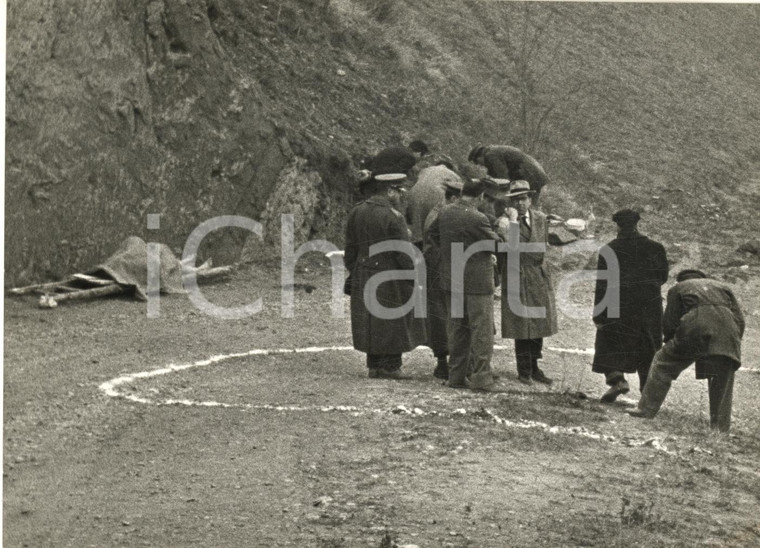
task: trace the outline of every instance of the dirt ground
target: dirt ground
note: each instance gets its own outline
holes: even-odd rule
[[[162,298],[160,318],[147,319],[145,303],[113,298],[42,311],[31,297],[5,299],[3,540],[6,547],[201,546],[429,547],[584,546],[760,546],[760,408],[757,394],[760,387],[760,302],[758,277],[735,285],[748,319],[744,368],[737,373],[732,434],[726,437],[708,431],[706,386],[689,369],[675,385],[660,415],[653,421],[635,420],[623,412],[638,400],[637,389],[614,405],[602,405],[603,379],[589,370],[594,329],[591,321],[560,318],[560,333],[547,341],[544,370],[557,381],[551,388],[518,385],[510,342],[499,340],[494,363],[510,390],[505,394],[487,395],[449,389],[430,376],[435,362],[427,348],[404,355],[411,381],[368,380],[362,355],[342,347],[350,346],[350,318],[331,318],[328,273],[312,269],[299,273],[294,318],[281,318],[279,276],[275,271],[251,270],[203,290],[210,302],[231,307],[263,297],[263,311],[243,320],[221,320],[202,315],[184,295]],[[578,289],[578,303],[588,300],[588,288]]]

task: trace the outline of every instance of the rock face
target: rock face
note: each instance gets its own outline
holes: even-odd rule
[[[89,266],[108,256],[123,238],[132,234],[179,249],[194,226],[216,215],[233,214],[259,218],[282,169],[292,162],[292,153],[274,126],[263,117],[254,80],[236,73],[214,31],[215,8],[204,0],[137,0],[133,2],[73,0],[47,2],[13,2],[8,7],[7,52],[6,189],[5,261],[8,285],[55,277]],[[221,263],[235,260],[247,236],[229,228],[209,236],[204,248]],[[147,231],[146,218],[148,214],[160,214],[160,229]]]
[[[520,3],[482,2],[477,6],[451,0],[441,3],[346,0],[26,0],[7,3],[5,280],[11,286],[60,278],[102,262],[128,235],[169,245],[176,254],[197,225],[217,216],[241,215],[265,224],[265,243],[278,245],[280,213],[296,213],[295,244],[319,238],[341,245],[345,215],[356,198],[352,171],[362,157],[421,138],[431,150],[463,163],[474,143],[520,144],[529,136],[517,120],[542,119],[542,139],[530,153],[545,166],[553,183],[542,192],[542,207],[563,217],[577,216],[593,204],[601,220],[626,203],[642,203],[651,214],[653,236],[678,242],[697,234],[715,248],[740,241],[724,232],[725,216],[743,241],[746,226],[756,226],[758,109],[760,101],[756,55],[760,25],[756,6],[538,3],[529,10]],[[249,232],[239,228],[222,228],[207,235],[198,259],[213,258],[216,265],[237,261],[243,248],[259,253]],[[543,38],[535,59],[523,59],[502,29],[510,25]],[[545,75],[535,97],[523,97],[524,85],[507,77],[524,64],[529,76]],[[148,229],[149,214],[159,214],[159,227]],[[710,208],[692,198],[710,195]],[[556,74],[549,67],[567,67]]]

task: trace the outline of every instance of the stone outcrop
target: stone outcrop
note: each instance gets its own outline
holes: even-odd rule
[[[133,2],[73,0],[13,3],[8,6],[7,72],[5,269],[8,285],[60,276],[92,265],[108,255],[128,234],[165,243],[178,250],[194,226],[216,215],[233,214],[259,217],[282,169],[292,161],[292,153],[275,126],[263,116],[255,81],[235,69],[213,31],[214,9],[204,0],[137,0]],[[247,236],[232,229],[210,235],[203,249],[222,263],[235,260]],[[148,214],[160,214],[160,229],[147,231],[146,218]]]

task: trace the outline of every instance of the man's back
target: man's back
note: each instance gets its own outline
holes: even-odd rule
[[[449,181],[461,182],[461,178],[455,173],[442,165],[428,167],[420,171],[417,181],[407,194],[407,214],[412,235],[411,240],[416,243],[423,240],[425,220],[432,209],[437,205],[444,202],[445,198],[444,182]]]
[[[455,286],[452,287],[452,268],[462,268],[461,264],[452,265],[452,244],[461,243],[465,252],[473,244],[485,240],[493,243],[492,252],[498,239],[486,216],[477,210],[476,206],[465,201],[460,201],[443,207],[438,216],[437,225],[442,259],[441,263],[442,281],[446,290],[459,293],[478,294],[489,294],[494,292],[492,253],[488,252],[479,252],[470,257],[464,267],[463,286],[459,285],[455,275],[454,282]]]
[[[697,278],[680,282],[670,289],[663,322],[663,330],[666,341],[674,340],[671,344],[676,352],[690,352],[698,356],[723,356],[741,362],[740,343],[744,330],[744,318],[734,294],[726,284],[709,278]]]

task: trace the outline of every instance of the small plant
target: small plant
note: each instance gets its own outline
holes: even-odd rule
[[[380,543],[379,548],[397,548],[398,545],[395,539],[392,535],[390,531],[386,529],[383,537]]]
[[[623,495],[620,515],[621,523],[626,526],[637,526],[654,523],[659,521],[659,517],[653,513],[654,501],[645,501],[633,502],[628,498]]]

